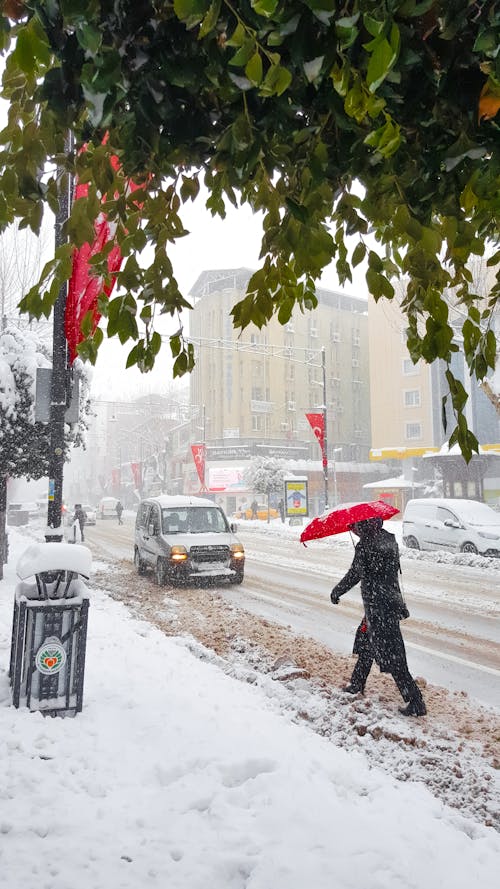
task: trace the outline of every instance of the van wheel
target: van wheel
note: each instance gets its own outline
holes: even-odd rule
[[[134,564],[139,575],[141,576],[146,573],[146,567],[144,563],[140,557],[139,550],[136,548],[134,552]]]
[[[156,580],[159,587],[165,585],[167,577],[167,572],[165,562],[163,559],[159,558],[157,560],[155,572]]]
[[[231,583],[234,584],[241,584],[243,581],[244,577],[244,573],[242,572],[238,572],[235,576],[231,577]]]
[[[404,541],[405,545],[409,548],[419,550],[420,546],[418,541],[414,536],[410,536],[404,539]]]
[[[461,548],[461,552],[466,553],[476,554],[479,552],[478,551],[475,545],[471,542],[466,542],[462,544]]]

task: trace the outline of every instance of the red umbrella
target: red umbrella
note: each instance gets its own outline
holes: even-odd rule
[[[303,544],[307,540],[316,539],[341,533],[348,531],[353,523],[376,517],[389,519],[400,511],[386,502],[380,500],[369,502],[359,502],[339,504],[336,508],[325,515],[314,518],[304,529],[299,539]]]

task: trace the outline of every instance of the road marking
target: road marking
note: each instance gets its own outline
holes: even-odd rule
[[[406,646],[436,657],[478,670],[487,673],[500,677],[500,670],[482,665],[451,654],[446,654],[435,650],[412,642],[406,641]]]

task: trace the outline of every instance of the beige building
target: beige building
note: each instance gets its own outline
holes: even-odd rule
[[[407,350],[405,330],[407,322],[396,298],[392,300],[381,300],[377,303],[370,297],[368,301],[370,370],[369,375],[371,410],[371,456],[384,458],[419,455],[436,444],[432,403],[432,382],[431,367],[421,361],[414,365]]]
[[[400,302],[396,296],[393,300],[368,301],[370,370],[371,433],[372,443],[371,458],[384,460],[418,456],[426,452],[439,449],[449,437],[456,424],[449,398],[446,407],[446,429],[443,423],[443,397],[448,394],[444,362],[436,361],[429,365],[422,361],[414,365],[407,349],[405,332],[407,320],[400,307]],[[460,380],[469,395],[466,411],[467,421],[482,446],[488,450],[497,450],[500,437],[500,422],[493,406],[468,371],[460,344],[460,317],[457,321],[457,343],[459,348],[452,358],[451,369],[456,378]]]
[[[276,318],[260,330],[252,325],[240,333],[232,325],[231,309],[244,295],[251,270],[241,269],[203,271],[191,290],[194,308],[190,316],[190,337],[196,349],[196,367],[191,377],[191,405],[203,408],[203,431],[207,445],[228,445],[237,441],[279,443],[288,448],[290,457],[297,448],[297,456],[317,458],[319,448],[304,414],[321,411],[326,393],[328,451],[332,458],[342,460],[362,460],[367,458],[370,445],[370,412],[368,380],[368,327],[367,304],[365,299],[322,289],[317,290],[319,304],[315,310],[303,313],[297,308],[288,323],[282,326]],[[323,347],[325,372],[323,380],[322,355]]]

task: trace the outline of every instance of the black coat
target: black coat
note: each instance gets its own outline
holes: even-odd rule
[[[400,620],[408,617],[409,613],[402,596],[398,580],[399,564],[399,549],[394,535],[382,529],[371,535],[363,536],[356,545],[354,558],[350,570],[332,590],[332,602],[336,600],[358,583],[361,583],[361,591],[368,631],[367,635],[374,657],[382,672],[392,672],[396,668],[406,665],[406,655],[399,625]]]

